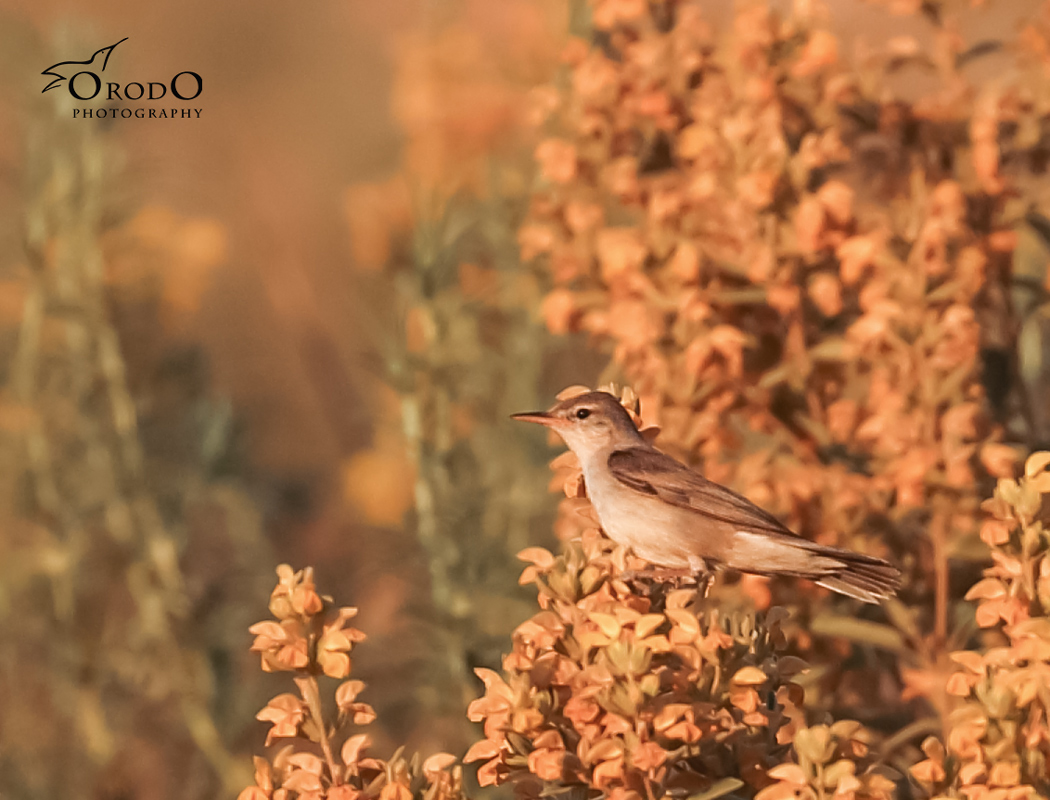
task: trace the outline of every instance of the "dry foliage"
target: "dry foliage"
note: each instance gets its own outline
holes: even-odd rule
[[[257,623],[250,628],[255,637],[252,650],[260,654],[263,671],[293,673],[296,692],[277,695],[255,716],[271,725],[265,744],[292,739],[269,758],[255,757],[255,785],[242,790],[238,800],[292,800],[296,798],[347,800],[375,798],[382,800],[462,800],[462,767],[454,766],[455,758],[447,753],[437,753],[424,760],[403,758],[400,750],[386,761],[366,754],[372,742],[368,733],[351,733],[376,719],[372,706],[357,699],[366,687],[361,680],[349,679],[352,664],[350,654],[353,645],[365,638],[362,632],[346,624],[357,614],[357,608],[335,608],[331,600],[318,594],[311,569],[295,572],[287,564],[277,568],[279,579],[268,604],[274,619]],[[326,716],[321,677],[341,681],[334,691],[334,713]]]
[[[632,383],[648,421],[662,429],[660,445],[781,515],[805,536],[890,557],[907,572],[901,603],[890,605],[889,624],[853,625],[813,588],[751,580],[739,584],[759,608],[775,602],[793,606],[807,623],[796,639],[804,652],[834,664],[845,655],[837,644],[811,640],[814,634],[834,633],[897,652],[903,669],[870,654],[824,671],[810,701],[827,710],[864,704],[891,729],[917,714],[911,698],[924,697],[943,719],[949,706],[940,677],[950,668],[946,653],[967,641],[963,595],[982,553],[976,539],[980,499],[996,477],[1009,477],[1033,432],[1027,402],[1010,372],[1019,320],[1010,298],[1016,231],[1036,222],[1045,153],[1045,15],[1014,42],[972,46],[957,34],[951,4],[923,4],[921,10],[935,47],[926,52],[914,38],[898,38],[849,58],[816,3],[799,3],[783,16],[761,2],[743,5],[724,34],[705,20],[698,2],[635,3],[595,0],[591,39],[576,38],[564,50],[567,78],[534,94],[547,116],[535,154],[540,177],[518,237],[522,253],[550,278],[542,311],[552,332],[582,331],[611,353],[615,371]],[[976,82],[968,70],[999,50],[1017,60],[996,82]],[[562,533],[571,537],[587,524],[563,514]],[[909,82],[917,74],[932,88],[923,95]],[[726,602],[741,602],[741,592],[721,589]],[[873,685],[880,694],[877,704],[862,696]],[[1007,444],[1002,423],[1019,444]]]
[[[713,798],[743,789],[749,794],[770,784],[770,777],[806,784],[819,778],[826,788],[861,797],[887,797],[894,784],[866,767],[868,734],[856,722],[806,728],[802,706],[803,688],[792,679],[807,667],[804,661],[784,652],[787,643],[781,627],[788,612],[775,607],[761,617],[722,614],[700,602],[697,589],[672,589],[659,583],[643,596],[624,580],[623,572],[645,566],[593,530],[558,559],[540,547],[524,551],[519,557],[532,563],[521,578],[537,584],[542,611],[516,629],[513,650],[504,660],[505,675],[479,669],[487,693],[469,706],[470,719],[484,723],[485,738],[470,749],[464,760],[487,760],[477,774],[482,785],[513,780],[517,795],[536,798],[581,790],[581,797],[597,791],[622,800],[669,795]],[[794,742],[802,766],[767,773],[783,763]],[[784,796],[767,790],[762,799]]]
[[[967,42],[959,32],[960,2],[885,3],[892,14],[913,15],[911,32],[871,47],[847,48],[817,3],[799,1],[783,14],[760,2],[741,4],[724,32],[707,21],[698,1],[591,0],[589,22],[563,50],[563,73],[529,93],[528,119],[537,126],[536,179],[517,238],[521,256],[547,288],[537,310],[553,334],[583,333],[612,358],[608,374],[634,386],[619,396],[662,447],[779,514],[804,536],[888,557],[906,572],[900,599],[858,617],[853,605],[807,584],[728,576],[706,601],[691,590],[625,582],[622,572],[642,566],[601,538],[571,455],[556,458],[552,488],[565,493],[555,531],[568,545],[562,557],[530,547],[523,581],[539,588],[541,612],[516,629],[502,674],[480,670],[487,691],[469,709],[486,736],[468,751],[483,785],[511,782],[522,796],[823,798],[932,795],[1003,800],[1047,794],[1047,563],[1041,497],[1048,455],[1032,456],[1020,484],[1013,480],[1025,452],[1043,435],[1042,357],[1018,351],[1018,331],[1033,330],[1020,289],[1045,299],[1045,268],[1018,280],[1017,241],[1050,236],[1044,207],[1050,53],[1050,8],[1029,20],[1009,42]],[[414,301],[405,325],[409,352],[435,354],[455,316]],[[975,585],[990,546],[994,565]],[[980,507],[997,480],[996,499]]]
[[[909,101],[892,93],[888,72],[898,68],[897,42],[871,54],[859,68],[839,58],[837,38],[804,8],[782,20],[761,3],[739,11],[730,35],[716,35],[694,3],[594,3],[595,41],[574,40],[564,52],[571,76],[566,90],[543,93],[555,133],[535,150],[543,180],[519,236],[524,258],[540,258],[554,285],[543,306],[551,330],[584,330],[611,347],[615,363],[635,388],[651,421],[663,428],[663,443],[821,539],[870,548],[860,532],[881,527],[884,540],[912,570],[915,591],[938,597],[936,628],[946,634],[948,577],[940,572],[949,543],[973,531],[980,475],[1010,475],[1015,458],[991,425],[980,379],[979,351],[1012,330],[1004,295],[1019,214],[999,152],[1011,151],[1018,166],[1043,145],[1020,134],[1042,119],[1041,97],[1022,88],[974,90],[959,71],[960,52],[940,53],[943,88],[932,97]],[[911,545],[920,529],[931,531],[923,547]]]
[[[428,613],[415,640],[425,647],[426,684],[413,697],[422,718],[457,730],[464,745],[474,736],[461,715],[475,690],[471,664],[495,664],[513,621],[529,613],[528,595],[516,585],[513,554],[531,542],[550,540],[542,462],[525,439],[513,437],[509,414],[543,401],[542,374],[556,346],[534,313],[543,293],[536,277],[521,270],[514,238],[526,194],[529,161],[514,144],[529,134],[524,115],[528,90],[552,70],[564,32],[560,1],[513,0],[499,4],[468,0],[450,4],[439,20],[396,42],[391,109],[404,134],[403,164],[393,177],[348,188],[345,203],[353,247],[355,293],[361,300],[362,336],[382,370],[374,445],[346,464],[346,493],[357,515],[376,527],[395,528],[403,524],[415,534],[426,568]],[[404,687],[375,681],[372,690],[403,698]]]
[[[985,570],[985,577],[968,590],[967,599],[977,602],[976,624],[996,633],[991,646],[979,651],[962,649],[949,655],[956,668],[947,681],[946,691],[954,698],[948,720],[949,733],[944,743],[932,738],[922,744],[926,759],[911,767],[911,773],[931,794],[975,800],[1045,796],[1050,789],[1050,596],[1050,537],[1045,529],[1047,496],[1050,492],[1050,452],[1037,452],[1027,460],[1023,479],[1000,479],[993,498],[984,504],[989,516],[982,526],[981,536],[991,549],[993,566]]]
[[[807,707],[866,719],[877,729],[883,760],[903,768],[923,757],[911,744],[925,733],[941,732],[949,754],[927,742],[921,774],[928,786],[954,786],[966,796],[1021,796],[1046,790],[1040,711],[1021,690],[1042,667],[1019,649],[958,650],[989,643],[974,635],[969,601],[989,592],[976,614],[978,627],[1005,621],[1012,646],[1038,652],[1038,623],[1020,623],[1035,598],[1036,573],[1029,571],[1026,592],[1000,581],[1022,562],[997,552],[993,576],[965,593],[985,552],[977,541],[981,498],[996,477],[1001,516],[1020,454],[1036,435],[1034,416],[1011,370],[1021,319],[1011,297],[1017,231],[1045,222],[1038,210],[1046,158],[1046,12],[1010,43],[966,43],[958,33],[951,3],[928,3],[895,12],[921,12],[934,48],[905,36],[847,58],[816,3],[798,3],[783,16],[761,3],[742,5],[726,34],[706,22],[698,3],[594,0],[590,39],[577,38],[565,48],[566,78],[534,93],[545,118],[535,156],[540,176],[518,244],[550,280],[542,311],[553,332],[583,331],[611,354],[615,371],[631,382],[660,445],[778,513],[807,537],[887,556],[905,568],[907,585],[883,617],[854,621],[837,609],[843,602],[806,586],[748,579],[715,589],[723,604],[786,605],[794,609],[793,650],[819,666],[807,687]],[[559,536],[585,536],[594,523],[569,455],[554,462],[566,491]],[[765,796],[830,792],[808,753],[798,769],[783,767]],[[996,688],[994,717],[1014,719],[995,731],[956,700],[983,676]],[[1002,50],[1016,62],[993,82],[974,80],[971,66]],[[918,74],[931,89],[922,93],[904,80]],[[969,664],[967,683],[955,675],[956,664]],[[1033,664],[1017,678],[1007,664]],[[513,743],[493,764],[518,754]]]
[[[467,751],[464,762],[480,762],[479,785],[511,783],[520,798],[605,796],[627,800],[669,796],[708,800],[720,797],[865,799],[903,796],[885,763],[886,749],[879,734],[850,719],[809,725],[802,682],[810,666],[792,652],[783,626],[789,612],[777,606],[762,614],[726,613],[692,589],[635,578],[647,565],[591,528],[557,557],[537,546],[518,554],[527,565],[520,582],[536,586],[540,611],[516,629],[501,673],[478,668],[486,692],[469,706],[468,718],[483,725],[483,737]],[[1050,490],[1050,452],[1029,457],[1022,480],[1001,479],[980,533],[992,550],[993,565],[966,596],[977,601],[977,624],[994,633],[988,647],[951,652],[947,741],[932,737],[921,743],[926,759],[912,765],[913,788],[932,796],[1006,800],[1046,796],[1050,758],[1050,679],[1050,538],[1045,531]],[[388,761],[364,756],[371,739],[356,729],[375,720],[371,706],[359,700],[365,684],[350,678],[350,649],[365,636],[347,625],[357,609],[337,609],[317,592],[310,569],[298,572],[283,564],[269,606],[276,619],[251,626],[264,671],[293,672],[298,692],[277,695],[257,716],[272,725],[266,741],[292,739],[269,758],[256,758],[256,785],[243,791],[240,799],[308,797],[463,798],[461,769],[449,753],[407,760],[398,752]],[[334,679],[335,713],[325,717],[321,676]]]
[[[160,209],[147,210],[120,226],[129,209],[120,200],[122,153],[107,130],[75,120],[55,92],[42,97],[36,88],[25,100],[26,155],[19,175],[25,188],[17,266],[4,276],[0,347],[0,631],[5,643],[0,683],[0,794],[9,797],[163,796],[165,774],[193,775],[179,785],[185,798],[238,789],[249,772],[227,747],[246,723],[240,706],[253,703],[251,682],[240,683],[234,632],[243,630],[242,607],[222,600],[251,594],[254,564],[268,559],[255,511],[237,487],[214,480],[229,441],[223,434],[227,418],[209,398],[206,379],[180,382],[172,373],[172,328],[180,330],[224,251],[223,228],[208,220],[185,220]],[[57,59],[56,53],[39,52],[31,60]],[[158,315],[174,325],[162,330]],[[178,352],[191,352],[184,339]]]

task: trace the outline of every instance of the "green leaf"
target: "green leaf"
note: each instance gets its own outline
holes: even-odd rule
[[[890,598],[884,601],[883,606],[890,621],[895,628],[914,641],[921,639],[922,634],[909,608],[896,598]]]
[[[975,60],[987,55],[999,53],[1005,49],[1004,42],[997,40],[982,40],[969,47],[968,49],[956,56],[956,67],[961,68],[965,66],[971,61]]]
[[[847,360],[849,356],[847,342],[844,337],[832,337],[824,340],[810,348],[807,352],[810,357],[816,361],[843,361]]]
[[[766,289],[759,287],[740,289],[728,289],[713,293],[710,297],[712,304],[735,305],[757,305],[766,303],[767,299]]]
[[[862,644],[866,644],[903,655],[910,653],[899,631],[890,626],[856,618],[829,614],[818,614],[811,623],[811,632],[818,635],[839,637]]]
[[[769,389],[787,381],[795,370],[793,366],[789,364],[782,364],[765,373],[758,382],[758,386],[763,389]]]
[[[723,778],[715,783],[704,792],[689,796],[688,800],[714,800],[730,793],[743,786],[745,782],[736,778]]]
[[[834,443],[832,436],[825,426],[818,420],[812,418],[803,412],[793,415],[793,420],[815,440],[820,446],[827,447]]]

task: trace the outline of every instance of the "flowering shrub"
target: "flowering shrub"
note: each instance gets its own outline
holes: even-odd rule
[[[118,226],[130,213],[123,153],[110,131],[71,118],[69,108],[54,91],[41,99],[33,89],[0,137],[25,180],[20,202],[7,216],[12,236],[0,305],[0,356],[5,366],[0,382],[0,577],[5,666],[0,677],[0,795],[41,797],[164,796],[163,776],[194,774],[193,784],[179,783],[185,797],[231,793],[245,781],[244,763],[226,747],[243,721],[237,709],[255,688],[240,677],[233,632],[242,630],[239,607],[219,599],[250,592],[254,563],[268,561],[267,547],[248,500],[230,480],[219,486],[213,468],[228,444],[204,379],[173,392],[163,375],[174,351],[189,353],[186,327],[213,272],[225,259],[225,228],[210,219],[183,218],[165,209],[143,209]],[[63,56],[33,44],[25,56],[53,63]],[[165,447],[159,432],[173,431],[180,448]],[[15,147],[22,135],[32,146]]]
[[[981,380],[980,348],[1010,343],[1006,287],[1019,210],[1008,203],[1010,179],[999,151],[1023,152],[1029,141],[1016,137],[1046,111],[1032,95],[1016,88],[976,91],[961,72],[963,45],[950,38],[947,22],[937,34],[948,49],[935,56],[945,86],[934,96],[911,101],[892,89],[905,41],[894,40],[856,65],[841,59],[836,37],[807,3],[782,20],[762,3],[740,10],[730,35],[717,36],[695,3],[639,4],[608,1],[593,3],[594,40],[576,39],[564,50],[569,80],[535,94],[550,119],[535,156],[542,178],[518,237],[523,258],[539,260],[552,283],[542,309],[551,331],[585,331],[610,348],[616,365],[634,386],[651,421],[662,427],[664,445],[782,514],[819,540],[869,548],[864,532],[877,524],[911,574],[911,595],[937,598],[935,629],[944,636],[949,615],[947,554],[952,542],[974,530],[979,478],[1012,474],[1015,456],[990,420]],[[910,535],[917,520],[930,536]]]
[[[767,800],[794,798],[890,798],[898,796],[893,774],[884,767],[888,740],[854,720],[812,724],[803,684],[810,665],[793,653],[783,627],[789,612],[776,606],[761,614],[723,611],[697,588],[645,579],[643,562],[590,527],[558,557],[536,546],[518,554],[528,564],[519,580],[536,587],[540,611],[517,627],[501,673],[477,669],[486,691],[468,707],[469,719],[482,725],[483,737],[466,752],[465,762],[483,762],[477,774],[480,785],[512,783],[517,797],[533,798],[577,793],[629,800],[681,795],[708,800],[729,794]],[[1001,800],[1047,796],[1050,755],[1047,687],[1050,683],[1050,539],[1044,530],[1050,482],[1050,452],[1029,457],[1022,480],[1002,479],[988,502],[981,536],[992,548],[993,564],[966,595],[977,602],[976,624],[998,634],[980,647],[950,653],[944,740],[929,736],[920,749],[926,757],[909,768],[919,790],[936,797]],[[365,684],[350,678],[350,649],[365,636],[347,625],[356,609],[336,609],[316,591],[310,569],[296,573],[283,564],[269,606],[276,619],[251,626],[264,670],[294,672],[298,693],[276,696],[257,717],[272,724],[267,740],[292,739],[270,759],[256,758],[256,785],[243,791],[240,799],[349,796],[462,798],[462,772],[448,753],[406,761],[399,752],[389,762],[364,756],[370,737],[352,730],[376,718],[370,706],[359,700]],[[320,676],[343,681],[335,690],[335,716],[326,720],[321,696]]]
[[[298,798],[345,800],[376,798],[383,800],[459,800],[463,797],[461,767],[452,767],[455,757],[441,752],[424,760],[403,758],[400,751],[386,761],[366,754],[372,742],[368,733],[349,733],[354,728],[370,724],[376,717],[371,706],[357,699],[365,687],[363,681],[350,679],[352,646],[365,638],[362,632],[346,624],[357,614],[357,608],[334,608],[331,600],[318,595],[310,568],[297,572],[285,564],[277,569],[279,580],[271,595],[269,607],[275,619],[257,623],[249,629],[256,635],[252,650],[260,653],[263,671],[293,672],[297,693],[283,693],[273,698],[256,716],[271,725],[265,744],[280,740],[292,740],[269,758],[255,757],[255,785],[241,791],[239,800],[292,800]],[[341,681],[334,693],[335,714],[327,717],[319,679],[323,676]]]
[[[572,455],[555,458],[553,487],[565,492],[555,530],[568,544],[562,557],[530,547],[523,582],[539,589],[541,612],[516,629],[503,672],[480,670],[486,689],[468,712],[486,734],[467,754],[484,785],[511,782],[522,796],[711,797],[888,797],[909,779],[911,793],[1004,799],[1046,793],[1045,614],[1041,503],[1043,456],[1032,457],[1019,484],[1012,477],[1036,434],[1033,413],[1012,374],[1022,310],[1011,299],[1018,234],[1050,230],[1037,211],[1046,159],[1048,14],[1027,22],[1011,43],[965,42],[951,2],[887,3],[893,13],[914,14],[932,47],[907,34],[847,57],[819,4],[801,1],[781,16],[764,3],[741,4],[726,34],[707,22],[697,1],[591,0],[589,28],[563,48],[564,73],[529,94],[528,118],[539,126],[534,158],[538,174],[516,240],[546,290],[537,310],[552,334],[582,333],[612,358],[608,373],[632,383],[620,398],[661,447],[773,511],[811,539],[887,556],[906,572],[900,598],[857,616],[850,605],[806,583],[727,578],[707,600],[694,589],[642,583],[626,575],[645,566],[601,538]],[[431,357],[452,338],[454,316],[420,295],[405,315],[406,350]],[[978,83],[971,67],[993,52],[1017,62],[994,83]],[[969,592],[988,545],[995,566]],[[987,521],[980,504],[997,479],[999,486]]]
[[[976,623],[982,628],[998,632],[994,645],[982,651],[964,650],[951,653],[956,669],[947,682],[947,692],[957,699],[949,716],[946,742],[929,738],[922,747],[927,758],[911,768],[912,775],[937,796],[965,797],[969,800],[1045,796],[1050,792],[1050,548],[1046,530],[1045,496],[1050,493],[1050,453],[1040,451],[1028,458],[1022,480],[1000,479],[993,498],[984,503],[989,515],[982,528],[982,537],[992,548],[993,566],[984,571],[986,577],[971,588],[966,597],[977,602]]]
[[[402,162],[396,175],[347,188],[346,208],[352,243],[354,294],[367,299],[360,316],[383,321],[372,330],[375,360],[382,364],[384,384],[374,403],[376,432],[372,446],[347,461],[343,484],[356,517],[376,526],[394,529],[406,521],[420,548],[427,573],[419,588],[428,594],[430,612],[416,641],[425,648],[427,687],[416,694],[419,728],[467,743],[474,737],[461,712],[476,690],[471,664],[495,664],[512,623],[529,613],[527,594],[516,585],[513,554],[532,542],[550,541],[543,465],[528,441],[508,435],[510,414],[549,395],[556,383],[543,389],[541,375],[551,359],[552,340],[534,314],[542,291],[535,277],[521,270],[514,242],[530,166],[519,143],[528,136],[525,99],[532,86],[550,74],[566,34],[562,0],[508,0],[495,5],[483,0],[451,3],[436,20],[426,15],[418,31],[400,38],[395,47],[391,110],[403,134]],[[404,685],[376,679],[372,689],[404,703]]]
[[[810,538],[888,557],[905,571],[905,588],[885,619],[854,625],[833,600],[812,586],[750,578],[714,590],[727,604],[786,605],[798,611],[793,641],[810,659],[827,664],[809,698],[819,708],[883,704],[886,732],[920,713],[914,699],[923,698],[943,720],[951,709],[943,681],[953,668],[947,654],[967,644],[965,591],[983,554],[977,539],[981,499],[996,478],[1012,476],[1034,428],[1010,371],[1020,321],[1010,300],[1011,264],[1018,231],[1032,220],[1019,196],[1037,200],[1047,98],[1036,89],[1046,68],[1047,25],[1042,17],[1007,47],[967,44],[957,32],[949,3],[894,4],[894,12],[923,12],[911,27],[926,26],[935,46],[925,51],[912,36],[897,37],[847,59],[823,12],[814,3],[798,3],[782,16],[763,3],[743,4],[725,34],[705,20],[699,2],[639,3],[594,0],[590,38],[574,38],[564,50],[565,78],[532,93],[542,123],[534,157],[540,174],[518,236],[521,253],[549,283],[541,312],[553,333],[583,332],[612,356],[611,372],[631,382],[648,423],[661,429],[659,445],[773,511]],[[969,68],[984,55],[1007,50],[1018,64],[995,85],[976,83]],[[564,504],[558,534],[573,538],[594,521],[578,514],[586,499],[574,496]],[[860,654],[826,639],[831,632],[893,655]],[[925,95],[907,80],[922,70],[930,77]],[[863,700],[874,685],[881,701]]]
[[[780,626],[787,612],[775,607],[758,619],[752,615],[727,616],[702,605],[696,588],[673,589],[658,583],[641,595],[627,583],[625,573],[644,564],[592,530],[557,559],[541,547],[525,550],[519,557],[530,562],[521,579],[537,585],[542,610],[515,630],[513,651],[504,659],[505,676],[479,669],[487,693],[470,705],[469,718],[484,723],[485,738],[471,748],[464,760],[487,760],[477,774],[482,785],[513,780],[518,796],[541,797],[576,787],[624,800],[680,793],[712,798],[748,787],[750,792],[770,784],[771,777],[806,784],[814,767],[830,788],[867,797],[886,797],[893,784],[864,765],[866,735],[856,722],[806,729],[802,707],[803,689],[791,679],[807,667],[801,659],[784,653],[786,641]],[[781,764],[793,740],[804,765],[769,773]],[[838,754],[852,758],[841,763],[825,776],[824,767]],[[771,788],[762,798],[791,797]]]

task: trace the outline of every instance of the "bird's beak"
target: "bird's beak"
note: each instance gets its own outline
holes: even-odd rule
[[[539,411],[537,412],[527,412],[514,414],[510,417],[515,420],[535,423],[543,425],[547,427],[561,427],[564,422],[562,419],[552,416],[548,411]]]

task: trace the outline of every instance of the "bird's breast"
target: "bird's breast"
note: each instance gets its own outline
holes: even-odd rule
[[[624,486],[611,473],[584,469],[584,477],[588,496],[597,514],[604,531],[612,540],[633,550],[637,555],[654,564],[674,568],[689,567],[689,558],[692,553],[688,511],[671,505],[653,496],[648,496]]]

